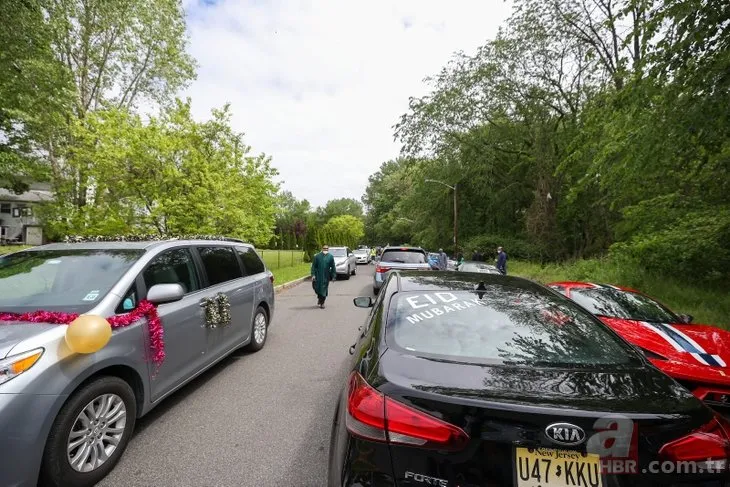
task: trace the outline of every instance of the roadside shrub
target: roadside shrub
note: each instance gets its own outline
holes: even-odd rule
[[[522,238],[485,234],[472,237],[468,239],[461,244],[462,251],[468,259],[474,250],[478,250],[485,254],[485,259],[489,260],[496,257],[496,249],[500,246],[502,246],[510,259],[515,259],[535,261],[544,261],[548,254],[540,245]]]
[[[634,259],[649,271],[669,275],[681,275],[693,280],[730,281],[730,211],[708,210],[686,214],[671,226],[660,231],[635,235],[627,241],[614,244],[610,248],[609,254],[612,258],[629,257]]]

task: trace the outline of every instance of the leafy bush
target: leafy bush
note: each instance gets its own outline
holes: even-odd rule
[[[636,235],[627,241],[612,245],[609,252],[612,257],[627,256],[641,262],[641,266],[651,271],[668,275],[682,275],[695,280],[705,279],[725,281],[730,280],[730,210],[707,210],[685,214],[672,225],[659,231],[652,231]]]
[[[461,246],[462,250],[468,258],[474,250],[479,250],[487,256],[494,254],[496,258],[496,250],[499,246],[503,247],[510,259],[519,259],[526,260],[543,261],[547,254],[540,245],[518,237],[510,236],[486,235],[480,235],[467,239]]]

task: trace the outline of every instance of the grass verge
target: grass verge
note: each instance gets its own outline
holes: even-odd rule
[[[274,284],[276,286],[284,284],[302,277],[309,276],[312,265],[306,263],[293,266],[285,267],[278,269],[271,269],[275,279]]]
[[[509,274],[525,277],[543,283],[564,280],[575,280],[627,286],[641,291],[660,301],[678,314],[691,314],[694,318],[694,322],[716,325],[730,330],[730,294],[724,285],[704,285],[671,277],[653,275],[634,265],[618,263],[607,258],[601,259],[589,259],[568,263],[541,264],[521,261],[510,261],[508,265]]]
[[[276,250],[256,249],[268,268],[272,270],[275,269],[290,267],[298,265],[303,263],[304,252],[296,250]]]

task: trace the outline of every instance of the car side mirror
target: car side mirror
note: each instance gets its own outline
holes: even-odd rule
[[[174,284],[161,284],[153,285],[149,290],[147,294],[147,300],[157,305],[178,301],[182,299],[185,293],[184,289],[181,284],[176,283]]]
[[[679,315],[680,322],[685,324],[689,324],[692,323],[693,319],[693,317],[694,316],[690,315],[682,314],[684,315]]]
[[[356,307],[363,308],[369,308],[373,306],[373,302],[371,297],[357,297],[353,299],[353,302]]]

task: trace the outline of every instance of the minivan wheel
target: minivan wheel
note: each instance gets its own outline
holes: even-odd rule
[[[249,344],[246,348],[247,351],[254,352],[261,350],[264,346],[267,338],[268,330],[268,316],[265,310],[261,305],[256,310],[253,320],[251,336],[251,340]]]
[[[126,449],[134,429],[136,418],[136,400],[134,392],[128,383],[118,377],[108,376],[96,379],[75,392],[62,408],[54,422],[46,442],[40,473],[40,484],[57,487],[72,485],[76,487],[90,487],[101,481],[114,467]]]

